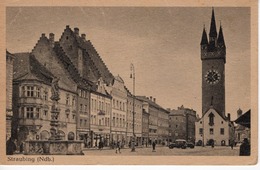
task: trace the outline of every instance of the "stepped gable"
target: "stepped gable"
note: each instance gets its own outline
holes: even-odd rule
[[[85,88],[89,88],[90,85],[91,87],[91,83],[88,81],[87,81],[80,77],[79,73],[78,71],[69,58],[63,50],[59,43],[60,42],[55,42],[53,50],[55,50],[54,51],[65,68],[69,73],[72,79],[76,82],[79,87]]]
[[[74,31],[71,30],[71,27],[70,29],[68,25],[65,30],[67,30],[67,28],[70,32],[75,38],[79,48],[86,50],[87,53],[89,57],[93,63],[94,67],[93,65],[92,71],[94,71],[94,75],[97,76],[97,75],[101,76],[106,84],[109,85],[112,81],[114,78],[114,77],[110,72],[106,65],[103,61],[98,53],[92,44],[89,40],[87,41],[78,35],[76,35]],[[96,79],[100,78],[101,77],[96,77]],[[91,64],[92,66],[92,63]]]
[[[92,44],[89,40],[85,42],[85,48],[87,51],[89,55],[89,56],[97,68],[99,68],[99,71],[104,81],[107,85],[111,84],[114,78],[114,77],[107,67]]]
[[[150,105],[164,111],[168,113],[170,112],[168,111],[159,105],[149,99],[145,96],[136,96],[137,99],[145,102],[149,103],[149,105]]]
[[[101,76],[101,75],[98,69],[95,65],[95,64],[91,58],[90,59],[88,52],[87,54],[86,50],[84,50],[84,55],[83,55],[85,62],[86,60],[86,65],[89,67],[86,67],[87,71],[88,72],[84,72],[87,73],[83,75],[84,78],[89,80],[93,82],[96,82]]]
[[[47,43],[45,44],[50,44],[49,39],[45,36],[45,32],[44,34],[43,32],[41,36],[33,48],[32,51],[33,52],[39,43],[41,41]]]
[[[44,67],[34,56],[29,53],[17,53],[13,55],[17,56],[16,57],[14,61],[14,80],[25,79],[35,79],[40,80],[46,83],[46,84],[50,84],[52,80],[53,76],[53,74]]]

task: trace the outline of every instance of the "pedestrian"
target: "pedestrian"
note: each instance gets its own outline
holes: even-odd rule
[[[155,148],[156,144],[154,140],[152,144],[153,150],[152,152],[155,152]]]
[[[120,148],[121,148],[120,141],[118,141],[116,145],[116,154],[117,152],[121,153]]]
[[[6,143],[6,155],[13,155],[16,149],[16,144],[15,146],[14,140],[11,136],[8,141]]]
[[[233,150],[234,144],[234,142],[232,140],[230,144],[232,150]]]
[[[102,146],[102,141],[100,139],[98,146],[98,147],[101,152]]]
[[[239,156],[250,156],[250,150],[251,148],[249,142],[247,138],[244,138],[244,140],[242,144],[240,146],[240,151]]]
[[[214,147],[214,141],[212,141],[211,146],[213,149]]]
[[[24,144],[25,143],[21,142],[20,147],[20,153],[23,153],[24,149]]]

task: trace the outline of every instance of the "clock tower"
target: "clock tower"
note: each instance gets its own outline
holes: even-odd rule
[[[202,114],[204,115],[210,108],[214,108],[224,119],[225,117],[225,74],[226,52],[226,48],[223,34],[222,30],[222,26],[220,25],[219,33],[217,33],[215,20],[214,9],[212,9],[211,26],[210,24],[209,41],[206,32],[204,25],[200,46],[201,44],[201,50],[202,72]]]

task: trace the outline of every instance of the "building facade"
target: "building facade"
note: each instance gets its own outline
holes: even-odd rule
[[[250,128],[246,127],[242,125],[237,124],[235,127],[235,143],[242,143],[245,138],[249,139],[250,142],[250,136],[251,138],[250,132]],[[241,115],[242,117],[243,112],[240,108],[237,111],[237,120]]]
[[[142,101],[143,103],[143,110],[149,114],[149,121],[148,119],[149,125],[149,131],[148,144],[150,144],[154,141],[158,144],[166,144],[167,140],[168,140],[169,130],[169,124],[168,119],[169,111],[166,110],[156,103],[156,99],[151,96],[149,97],[151,98],[144,96],[137,96],[137,99]]]
[[[15,54],[16,58],[14,62],[13,100],[14,104],[13,111],[14,109],[14,115],[13,128],[15,128],[14,134],[18,140],[18,146],[26,140],[48,140],[50,136],[50,128],[51,112],[52,103],[50,97],[51,97],[52,81],[55,76],[49,71],[41,64],[37,60],[34,55],[27,53],[18,53],[20,54]],[[61,139],[66,140],[70,134],[75,136],[76,132],[76,114],[71,113],[66,115],[67,109],[73,110],[72,106],[67,102],[66,97],[68,95],[75,95],[76,93],[66,88],[63,84],[64,79],[59,82],[59,93],[60,99],[58,105],[60,111],[59,118],[59,130],[58,132]]]
[[[109,95],[105,88],[105,84],[102,79],[103,78],[100,78],[91,93],[91,116],[90,114],[91,120],[90,124],[91,134],[91,146],[93,147],[97,147],[99,143],[99,142],[103,142],[104,147],[105,146],[109,146],[111,142],[110,140],[111,124],[111,115],[112,111],[111,102],[112,97]]]
[[[13,104],[12,100],[13,88],[13,69],[14,55],[13,55],[7,51],[6,52],[6,140],[7,140],[11,137],[11,133],[12,129],[11,127],[13,115],[13,107],[12,109]]]
[[[196,141],[204,146],[205,144],[212,145],[228,145],[233,140],[234,127],[232,122],[230,122],[230,116],[226,117],[225,112],[225,74],[226,52],[226,48],[223,33],[221,25],[218,33],[217,34],[216,27],[214,9],[212,9],[212,14],[210,28],[209,37],[209,41],[204,27],[201,42],[201,50],[202,72],[202,117],[196,124]]]
[[[116,143],[116,142],[120,141],[123,148],[126,144],[126,128],[127,108],[127,92],[125,88],[123,79],[118,75],[119,76],[115,76],[114,80],[111,85],[106,87],[107,92],[112,96],[112,112],[110,120],[111,120],[111,135],[110,140],[112,144]]]
[[[128,92],[127,95],[127,130],[126,128],[127,134],[127,141],[128,145],[131,141],[132,136],[133,138],[133,127],[134,129],[135,141],[138,146],[142,145],[142,101],[139,100],[135,98],[134,103],[133,100],[133,96],[132,94]],[[133,113],[134,115],[134,123],[133,120]],[[134,112],[133,110],[134,108]]]
[[[177,139],[184,139],[188,141],[195,142],[195,123],[197,120],[196,113],[197,112],[192,109],[186,108],[184,108],[183,104],[180,108],[179,106],[177,110],[174,109],[170,111],[169,117],[170,139],[169,137],[170,141],[174,141]]]

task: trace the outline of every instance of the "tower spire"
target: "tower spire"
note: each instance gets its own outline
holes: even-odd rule
[[[220,25],[219,33],[217,41],[217,44],[220,46],[225,46],[224,36],[223,35],[222,26]]]
[[[214,8],[212,8],[212,15],[211,20],[210,31],[209,36],[212,37],[216,38],[217,36],[216,25],[215,21]]]
[[[208,40],[205,28],[205,24],[204,26],[202,36],[202,37],[200,45],[207,45],[208,44]]]

